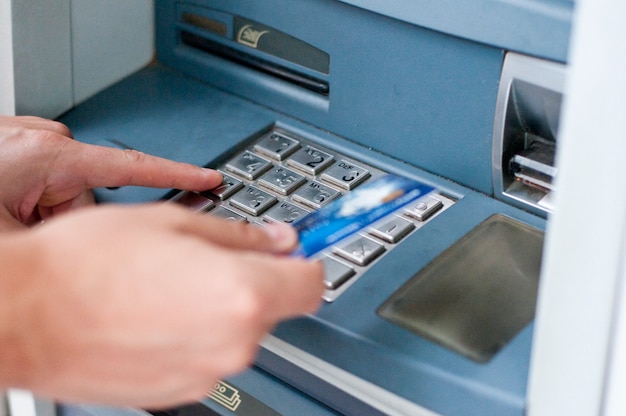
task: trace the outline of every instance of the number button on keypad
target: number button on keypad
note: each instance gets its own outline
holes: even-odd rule
[[[263,219],[268,222],[283,222],[289,224],[293,223],[297,220],[305,216],[311,212],[288,202],[284,201],[277,204],[270,209],[263,215]]]
[[[229,200],[229,204],[253,216],[258,216],[277,201],[276,197],[268,193],[253,186],[246,186],[243,190],[239,192]]]
[[[281,195],[287,195],[305,182],[306,180],[304,176],[294,172],[292,170],[282,167],[277,167],[262,176],[258,182],[260,186],[262,186]]]
[[[310,175],[317,175],[333,161],[333,156],[330,154],[317,149],[311,146],[307,146],[299,150],[290,158],[285,162],[289,165]]]
[[[297,202],[318,210],[342,194],[338,191],[316,181],[312,181],[301,187],[293,194],[292,199]]]
[[[228,162],[225,167],[228,171],[238,175],[249,180],[256,180],[259,176],[272,167],[272,163],[269,161],[249,151],[246,151]]]
[[[276,160],[281,161],[283,160],[301,146],[297,140],[275,131],[272,131],[261,137],[254,147],[257,152]]]
[[[221,218],[228,221],[241,222],[247,222],[246,217],[235,212],[223,206],[220,206],[209,213],[212,215]]]
[[[351,190],[368,178],[370,174],[368,170],[345,160],[341,160],[328,169],[321,175],[320,179],[346,190]]]
[[[207,193],[214,195],[221,200],[225,200],[231,196],[236,192],[243,187],[243,182],[227,174],[221,172],[223,177],[223,180],[221,185],[206,192]]]

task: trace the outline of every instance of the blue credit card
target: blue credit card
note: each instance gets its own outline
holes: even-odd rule
[[[419,198],[433,191],[433,187],[417,181],[403,177],[392,175],[387,175],[370,182],[343,196],[338,200],[319,210],[310,214],[293,224],[299,234],[299,246],[292,255],[303,257],[310,257],[363,229],[380,219]]]

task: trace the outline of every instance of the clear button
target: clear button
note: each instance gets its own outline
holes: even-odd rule
[[[358,265],[362,266],[366,265],[383,253],[385,249],[383,245],[376,242],[371,239],[361,235],[360,237],[352,241],[336,247],[333,250],[334,253]]]

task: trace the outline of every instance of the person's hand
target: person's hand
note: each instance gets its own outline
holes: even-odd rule
[[[92,188],[132,185],[202,191],[213,188],[221,183],[221,175],[215,171],[147,155],[137,151],[89,145],[73,140],[70,130],[61,123],[35,117],[14,117],[0,116],[0,229],[15,228],[23,224],[30,225],[64,211],[93,203]]]
[[[208,215],[194,214],[175,204],[164,202],[146,206],[105,206],[81,209],[71,214],[53,218],[43,226],[5,234],[0,241],[0,257],[5,278],[0,279],[0,390],[4,373],[5,385],[29,389],[39,394],[65,401],[87,401],[115,405],[128,405],[154,409],[202,398],[211,389],[215,380],[242,370],[254,357],[259,341],[278,321],[314,311],[318,306],[323,290],[323,267],[318,263],[276,254],[290,252],[298,242],[295,231],[285,225],[266,227],[229,222]]]

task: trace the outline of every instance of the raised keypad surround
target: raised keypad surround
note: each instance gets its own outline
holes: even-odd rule
[[[387,172],[279,128],[275,128],[259,136],[248,146],[216,167],[224,176],[222,185],[210,191],[200,193],[190,192],[180,192],[171,199],[197,211],[201,211],[232,221],[246,222],[257,225],[275,222],[293,223],[370,180],[378,178]],[[433,217],[454,203],[440,193],[424,197],[403,209],[391,214],[367,229],[322,252],[319,257],[324,263],[326,274],[326,291],[323,297],[326,301],[333,301],[360,277],[377,261]]]

